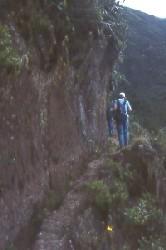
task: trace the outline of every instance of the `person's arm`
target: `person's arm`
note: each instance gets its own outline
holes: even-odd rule
[[[129,102],[130,101],[127,101],[127,105],[128,111],[132,112],[130,111],[132,111],[132,108]]]

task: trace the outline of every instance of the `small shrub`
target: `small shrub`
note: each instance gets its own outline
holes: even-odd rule
[[[156,225],[161,222],[162,214],[161,210],[157,208],[155,200],[149,193],[145,193],[142,198],[139,200],[137,205],[131,208],[127,208],[124,213],[124,214],[127,219],[129,223],[129,224],[141,226],[147,226],[152,223]]]
[[[133,166],[129,165],[131,164],[127,164],[124,166],[119,162],[115,161],[112,159],[109,158],[105,161],[104,170],[108,170],[111,171],[111,172],[114,177],[114,181],[115,179],[115,178],[120,180],[121,181],[126,183],[126,184],[132,180],[134,179],[134,170]]]
[[[119,176],[120,164],[121,163],[117,162],[110,158],[107,158],[105,161],[104,166],[104,170],[110,170],[114,174]]]
[[[2,25],[0,25],[0,67],[5,69],[18,71],[20,69],[21,65],[21,59],[20,57],[16,51],[13,47],[12,44],[12,40],[11,35],[7,27]]]
[[[132,143],[138,142],[138,141],[146,143],[150,143],[150,135],[148,131],[142,127],[139,123],[134,120],[132,122],[131,120],[130,131],[130,136]]]
[[[111,200],[111,204],[115,207],[117,206],[121,206],[122,209],[122,207],[128,199],[128,192],[127,187],[125,183],[125,182],[119,180],[115,180],[117,181],[114,181],[112,189],[110,191]]]
[[[91,200],[93,204],[94,204],[96,208],[100,210],[100,211],[105,213],[109,211],[108,210],[110,206],[111,202],[111,198],[109,188],[102,180],[97,180],[88,184],[87,187],[91,194]]]
[[[122,206],[124,205],[128,198],[128,192],[125,183],[119,180],[115,180],[111,186],[112,187],[108,187],[102,180],[96,180],[98,181],[94,181],[88,184],[88,191],[89,189],[91,196],[90,194],[91,201],[96,207],[98,209],[102,212],[105,213],[107,213],[109,209],[115,209],[119,206],[123,207]]]

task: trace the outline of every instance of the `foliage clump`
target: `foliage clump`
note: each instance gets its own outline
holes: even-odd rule
[[[117,57],[118,53],[121,49],[123,47],[125,27],[124,23],[122,19],[121,8],[118,1],[114,0],[105,0],[101,1],[95,0],[92,1],[88,0],[47,0],[43,1],[35,1],[35,3],[27,4],[25,8],[23,1],[19,1],[18,5],[18,11],[13,11],[11,15],[13,16],[18,29],[26,41],[36,48],[39,53],[41,68],[50,70],[60,57],[62,57],[66,66],[69,62],[76,67],[80,66],[89,50],[97,44],[102,48],[110,49],[114,48],[112,55],[110,60]]]
[[[112,211],[117,209],[117,207],[124,207],[128,199],[128,192],[126,183],[122,180],[122,179],[114,177],[116,178],[109,185],[108,183],[103,181],[104,180],[97,180],[90,182],[87,186],[90,199],[91,203],[102,213],[106,213],[105,214],[107,217],[110,210]]]
[[[8,28],[5,26],[0,24],[0,68],[2,69],[6,69],[9,71],[16,71],[20,69],[21,65],[21,59],[16,50],[13,46],[12,43],[12,38]]]
[[[134,225],[142,226],[146,226],[146,227],[152,224],[153,223],[156,225],[162,224],[161,223],[162,215],[162,211],[158,208],[157,208],[155,199],[154,198],[150,193],[144,193],[143,195],[138,201],[136,205],[130,208],[125,209],[125,210],[124,214],[126,218],[128,223]],[[152,231],[152,226],[151,229]],[[156,226],[154,227],[156,228]]]
[[[140,123],[137,121],[135,117],[131,117],[130,130],[130,134],[131,142],[134,143],[138,141],[141,141],[145,143],[145,144],[148,143],[149,145],[151,138],[151,136],[148,130],[142,127]]]
[[[130,160],[126,163],[119,162],[117,159],[108,158],[105,163],[101,172],[104,179],[96,180],[88,184],[88,196],[89,194],[91,204],[97,208],[102,216],[104,212],[104,219],[107,223],[111,223],[116,227],[121,228],[121,232],[123,236],[123,249],[132,250],[130,249],[149,250],[153,249],[156,250],[160,249],[162,250],[165,243],[165,239],[164,235],[166,220],[165,222],[164,210],[155,194],[154,189],[149,188],[150,182],[146,182],[146,177],[142,171],[142,167],[144,169],[149,166],[140,166],[140,164],[135,164]]]
[[[106,211],[107,213],[111,203],[111,197],[109,187],[101,180],[96,180],[94,181],[93,181],[87,185],[88,191],[90,192],[90,196],[92,204],[95,205],[98,210],[105,213]]]

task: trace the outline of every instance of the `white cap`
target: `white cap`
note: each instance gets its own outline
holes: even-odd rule
[[[121,92],[120,94],[119,92],[119,96],[123,98],[125,98],[125,93]]]

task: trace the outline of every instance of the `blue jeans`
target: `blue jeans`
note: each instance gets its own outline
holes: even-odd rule
[[[117,125],[118,138],[119,142],[119,146],[122,147],[128,145],[128,118],[126,117],[124,117],[121,122],[120,121]]]

